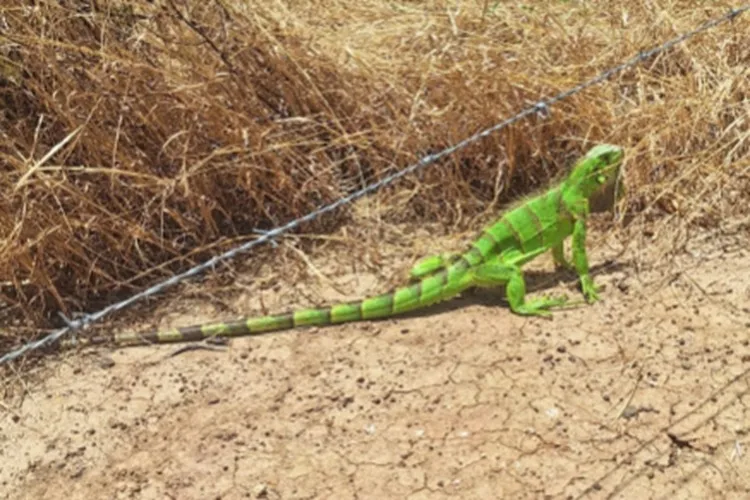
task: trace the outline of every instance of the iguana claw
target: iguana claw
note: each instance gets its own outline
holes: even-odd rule
[[[581,280],[582,290],[584,295],[586,299],[589,304],[593,303],[599,300],[599,287],[595,284],[591,278],[587,276]]]
[[[515,308],[514,310],[517,314],[529,316],[551,316],[549,309],[565,305],[568,301],[568,297],[564,295],[557,297],[544,297],[532,300]]]

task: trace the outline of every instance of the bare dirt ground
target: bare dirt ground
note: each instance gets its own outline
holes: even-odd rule
[[[690,236],[684,251],[666,252],[660,233],[634,238],[622,256],[617,243],[599,241],[589,253],[598,283],[605,285],[601,303],[558,312],[551,321],[512,316],[494,292],[476,292],[420,316],[233,340],[226,350],[192,350],[175,354],[181,346],[89,350],[52,357],[33,373],[20,373],[14,382],[25,389],[5,402],[0,417],[0,486],[6,498],[177,498],[182,499],[285,498],[747,498],[750,493],[750,376],[750,238],[741,232],[718,237],[708,231]],[[307,282],[249,286],[234,295],[228,308],[239,311],[278,311],[286,306],[348,298],[334,288],[359,296],[383,290],[398,261],[404,270],[409,262],[397,252],[355,267],[353,251],[310,255]],[[226,311],[204,299],[171,301],[144,324],[174,326],[227,317]],[[529,277],[545,293],[565,293],[578,298],[573,276],[544,274]],[[546,257],[530,269],[551,269]]]

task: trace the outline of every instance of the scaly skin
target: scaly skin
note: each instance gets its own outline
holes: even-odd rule
[[[198,325],[158,332],[118,334],[74,341],[66,340],[60,344],[65,346],[113,343],[117,346],[196,341],[214,337],[228,337],[245,336],[309,326],[321,326],[389,317],[428,306],[454,297],[469,288],[505,286],[507,299],[513,312],[522,315],[550,315],[550,309],[567,303],[566,297],[552,298],[545,297],[525,301],[525,284],[521,266],[549,249],[557,265],[574,268],[579,276],[583,293],[589,304],[599,299],[598,290],[590,275],[585,246],[586,234],[586,220],[590,211],[589,201],[595,199],[598,210],[612,205],[622,194],[618,183],[623,151],[619,146],[599,145],[590,150],[574,167],[566,179],[545,193],[530,199],[512,209],[483,231],[480,237],[463,253],[431,256],[419,261],[411,271],[411,283],[389,293],[354,302],[313,309],[303,309],[283,314],[249,318],[231,322]],[[572,235],[572,265],[565,259],[562,241]]]

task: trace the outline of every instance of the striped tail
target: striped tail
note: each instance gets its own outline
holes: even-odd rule
[[[302,309],[282,314],[248,318],[230,322],[209,323],[166,330],[141,333],[128,333],[61,341],[59,346],[68,347],[107,344],[111,343],[117,346],[130,346],[199,341],[215,337],[226,338],[257,335],[303,327],[330,325],[389,317],[422,308],[452,297],[471,286],[471,278],[464,268],[455,268],[441,271],[411,285],[400,288],[392,292],[354,302],[339,304],[324,308]]]

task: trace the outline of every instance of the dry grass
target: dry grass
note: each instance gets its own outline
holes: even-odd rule
[[[274,227],[495,123],[540,99],[565,89],[633,55],[726,12],[727,6],[708,7],[700,1],[606,1],[589,8],[578,2],[549,2],[545,5],[474,1],[215,1],[184,0],[88,2],[7,0],[0,9],[0,284],[0,303],[7,302],[6,315],[39,328],[60,325],[54,313],[92,310],[253,236],[252,230]],[[750,15],[745,15],[556,106],[549,118],[527,119],[378,194],[393,201],[389,219],[454,221],[546,182],[592,142],[607,141],[627,146],[631,210],[641,213],[669,212],[688,222],[717,223],[748,196],[738,178],[747,180],[750,125]],[[342,222],[342,211],[303,229],[322,233]],[[6,346],[24,330],[0,333]],[[394,202],[393,194],[412,193],[407,204]]]

